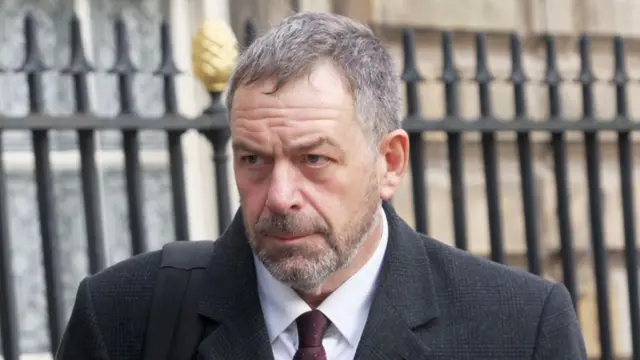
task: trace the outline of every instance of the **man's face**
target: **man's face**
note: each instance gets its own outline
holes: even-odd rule
[[[376,153],[371,150],[370,141],[356,119],[353,98],[346,88],[338,72],[328,63],[319,64],[310,75],[289,83],[273,94],[269,94],[275,83],[266,80],[237,89],[231,111],[231,134],[234,153],[234,169],[247,234],[254,252],[276,278],[300,291],[310,291],[321,286],[328,277],[351,261],[374,224],[375,215],[380,203],[379,176]]]

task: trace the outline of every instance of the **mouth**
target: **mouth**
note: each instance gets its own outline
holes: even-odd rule
[[[274,234],[269,236],[278,241],[286,242],[290,242],[302,239],[310,235],[305,234],[277,234],[279,235]]]

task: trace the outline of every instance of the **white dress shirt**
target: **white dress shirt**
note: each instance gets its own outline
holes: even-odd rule
[[[352,360],[354,356],[368,317],[373,295],[388,242],[388,225],[385,213],[381,207],[380,211],[382,218],[383,229],[381,240],[369,261],[356,273],[324,300],[317,309],[323,312],[331,322],[323,340],[323,345],[329,360]],[[269,337],[272,347],[275,360],[291,360],[298,347],[298,335],[295,321],[297,317],[303,313],[311,310],[308,304],[290,287],[276,280],[258,259],[254,257],[256,268],[259,296]]]

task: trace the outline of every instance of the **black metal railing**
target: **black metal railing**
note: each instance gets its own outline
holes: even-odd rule
[[[47,69],[42,60],[36,35],[36,24],[32,15],[25,17],[25,57],[23,65],[17,69],[0,69],[3,72],[16,72],[27,76],[29,93],[30,111],[26,117],[15,118],[0,116],[0,132],[8,130],[27,130],[31,132],[34,157],[38,207],[48,310],[50,343],[53,350],[60,341],[65,324],[63,303],[61,297],[60,258],[55,251],[59,243],[50,157],[49,133],[54,130],[76,130],[80,154],[80,170],[84,203],[89,265],[88,272],[94,273],[106,267],[104,232],[96,156],[96,133],[101,130],[116,129],[121,131],[124,160],[129,224],[133,255],[148,251],[144,220],[139,134],[143,130],[160,130],[166,133],[168,144],[175,239],[189,240],[182,146],[182,136],[185,131],[194,129],[200,131],[211,143],[215,152],[215,165],[219,229],[225,229],[231,218],[228,185],[226,144],[229,136],[226,112],[219,93],[211,93],[211,105],[196,119],[186,118],[178,114],[175,80],[178,70],[173,59],[169,24],[161,23],[161,65],[152,74],[163,78],[165,113],[161,118],[145,119],[135,113],[133,103],[133,78],[142,71],[135,68],[131,60],[124,21],[120,18],[114,22],[116,45],[116,62],[109,72],[117,76],[120,111],[114,118],[101,118],[90,113],[88,77],[95,70],[88,62],[83,45],[79,20],[75,16],[70,20],[71,42],[71,58],[67,67],[59,72],[72,76],[75,97],[75,112],[73,116],[57,117],[46,114],[44,108],[42,76]],[[18,360],[18,320],[15,287],[11,274],[12,270],[7,208],[6,169],[0,156],[0,332],[5,360]]]
[[[488,52],[484,33],[475,34],[476,72],[474,81],[478,89],[480,117],[471,121],[461,117],[460,92],[461,78],[454,63],[453,35],[447,31],[442,34],[442,72],[439,80],[445,89],[445,117],[438,119],[427,119],[420,113],[419,84],[423,80],[417,68],[413,31],[403,30],[404,62],[403,80],[406,86],[407,115],[403,125],[410,135],[410,156],[415,226],[418,232],[428,233],[428,192],[425,162],[426,147],[422,136],[425,131],[446,133],[455,246],[466,250],[472,240],[468,236],[464,172],[463,137],[465,133],[480,133],[484,169],[491,251],[490,259],[505,263],[502,210],[500,203],[499,161],[497,135],[501,132],[516,133],[528,267],[535,274],[543,274],[540,244],[538,191],[534,179],[533,132],[549,133],[554,165],[556,206],[564,282],[576,303],[578,297],[575,252],[571,222],[566,133],[570,131],[582,133],[586,156],[589,203],[589,220],[597,293],[601,355],[602,359],[613,359],[608,281],[607,250],[605,246],[601,198],[599,131],[617,132],[626,261],[628,280],[633,359],[640,360],[640,321],[638,287],[633,168],[631,132],[640,130],[640,123],[630,119],[627,103],[627,75],[623,40],[619,36],[613,39],[614,77],[616,116],[611,119],[595,119],[593,91],[596,80],[591,69],[589,37],[583,35],[578,44],[582,67],[577,80],[581,85],[583,106],[581,119],[568,119],[563,115],[560,86],[563,82],[558,69],[555,38],[551,36],[543,36],[546,53],[546,71],[543,82],[548,94],[549,109],[546,121],[536,121],[529,116],[525,91],[528,80],[524,70],[522,45],[517,33],[510,38],[512,72],[508,80],[513,88],[515,116],[511,119],[497,119],[492,108],[491,87],[494,79],[488,64]],[[165,112],[161,117],[150,119],[139,116],[134,110],[132,80],[145,69],[136,69],[131,61],[124,22],[120,19],[115,20],[116,61],[110,72],[117,77],[120,111],[115,117],[105,118],[91,114],[87,76],[96,71],[87,60],[81,38],[80,24],[77,18],[71,18],[71,60],[62,73],[72,76],[75,96],[75,113],[71,116],[58,117],[44,113],[42,75],[46,68],[40,56],[33,17],[26,16],[26,59],[19,69],[0,69],[1,72],[16,72],[28,78],[30,114],[17,118],[0,115],[0,131],[17,130],[31,131],[34,157],[38,208],[46,283],[50,344],[53,349],[59,343],[65,322],[61,298],[60,259],[54,251],[59,243],[50,157],[49,134],[56,130],[71,130],[77,133],[89,260],[88,273],[96,273],[107,265],[98,172],[95,139],[99,131],[116,129],[121,132],[125,169],[129,227],[134,255],[149,250],[144,219],[139,133],[146,130],[163,131],[167,138],[176,240],[188,240],[189,234],[184,175],[184,162],[181,147],[182,135],[188,130],[197,130],[208,139],[214,150],[218,220],[219,229],[225,229],[231,218],[226,147],[229,137],[227,115],[219,93],[212,93],[210,106],[197,118],[186,118],[178,113],[175,81],[178,71],[174,62],[168,23],[161,23],[161,65],[152,74],[163,79]],[[18,317],[11,261],[6,167],[0,156],[0,330],[4,359],[18,360]],[[255,31],[250,25],[246,30],[248,43],[254,37]]]
[[[490,84],[493,78],[489,69],[485,34],[479,33],[475,36],[476,60],[475,80],[478,90],[480,117],[471,121],[460,118],[458,88],[460,81],[454,62],[452,34],[446,31],[442,37],[443,66],[441,80],[445,87],[446,117],[442,119],[426,119],[420,113],[416,86],[421,80],[416,65],[412,30],[404,30],[405,60],[403,78],[406,84],[408,113],[404,126],[412,135],[410,139],[411,153],[411,171],[413,175],[414,210],[417,231],[427,232],[426,191],[424,179],[423,142],[420,133],[428,131],[439,131],[447,133],[455,239],[456,246],[467,250],[467,237],[464,187],[463,183],[461,135],[466,132],[480,132],[484,168],[491,251],[490,258],[501,263],[505,261],[498,175],[498,162],[495,137],[498,132],[516,132],[517,138],[528,267],[531,273],[542,275],[537,197],[534,182],[531,133],[536,132],[549,133],[553,155],[561,258],[564,281],[576,306],[578,291],[570,209],[571,195],[569,191],[565,133],[579,131],[583,134],[587,172],[590,235],[594,262],[601,358],[609,360],[615,358],[611,332],[607,251],[605,244],[601,196],[599,132],[614,131],[618,134],[618,146],[626,264],[628,281],[633,359],[640,359],[640,305],[638,297],[638,266],[634,217],[633,166],[631,133],[640,129],[640,124],[629,117],[627,102],[627,84],[629,80],[626,68],[624,41],[619,35],[613,38],[614,75],[612,81],[615,86],[616,114],[612,119],[596,119],[594,107],[594,85],[596,81],[591,64],[590,36],[584,35],[579,38],[580,69],[577,80],[581,86],[583,108],[581,119],[570,119],[563,116],[560,89],[563,80],[558,69],[555,37],[550,35],[544,36],[546,67],[544,82],[547,88],[549,108],[548,121],[538,122],[529,117],[526,106],[525,84],[528,80],[524,72],[522,44],[518,34],[512,34],[510,41],[512,70],[509,79],[513,87],[515,117],[509,121],[496,118],[492,112]]]

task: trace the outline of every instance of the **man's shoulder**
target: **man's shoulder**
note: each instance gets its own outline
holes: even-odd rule
[[[143,298],[149,297],[154,287],[162,259],[162,250],[154,250],[127,258],[112,265],[95,274],[88,276],[84,281],[90,291],[93,301],[104,302],[112,301],[123,297],[136,296]]]
[[[553,290],[559,287],[564,288],[561,284],[554,282],[520,269],[497,263],[481,257],[448,245],[426,236],[421,235],[431,267],[434,284],[443,294],[452,294],[464,302],[485,302],[489,307],[493,303],[503,311],[510,309],[517,310],[524,308],[541,308]],[[566,294],[566,289],[561,289],[562,296]]]
[[[83,282],[89,290],[93,299],[107,298],[112,299],[121,297],[136,296],[142,299],[151,297],[161,266],[165,266],[183,269],[200,268],[205,267],[209,262],[211,254],[207,249],[214,243],[210,241],[185,241],[181,242],[170,243],[159,250],[154,250],[130,257],[114,264],[95,274],[88,276]]]
[[[426,250],[439,310],[444,333],[450,338],[459,340],[462,346],[488,349],[493,348],[497,352],[507,348],[511,350],[509,358],[519,357],[550,358],[586,358],[582,337],[574,306],[570,294],[565,286],[558,282],[551,281],[519,269],[502,265],[455,248],[427,237],[421,236]],[[517,353],[523,356],[512,355]]]
[[[83,279],[78,287],[75,303],[65,332],[64,339],[58,350],[58,356],[63,359],[89,358],[87,356],[98,356],[96,352],[102,352],[103,357],[118,358],[139,358],[142,348],[142,339],[145,333],[148,315],[162,256],[161,251],[150,251],[121,261]]]

